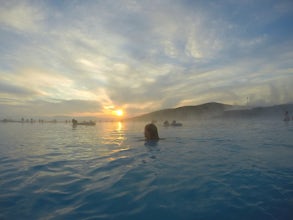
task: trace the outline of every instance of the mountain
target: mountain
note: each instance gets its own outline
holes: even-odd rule
[[[287,111],[292,114],[293,110],[293,104],[281,104],[283,105],[279,105],[264,107],[257,107],[249,109],[235,110],[230,110],[223,112],[223,113],[222,117],[227,118],[249,118],[264,117],[262,118],[269,117],[274,117],[283,118],[285,112]]]
[[[285,111],[289,111],[291,115],[293,112],[293,104],[288,104],[278,105],[266,107],[257,107],[249,109],[239,106],[223,104],[221,103],[213,102],[194,106],[184,106],[176,108],[165,109],[149,113],[135,117],[129,118],[126,120],[135,121],[150,121],[179,120],[209,119],[214,118],[222,118],[226,119],[233,118],[245,118],[268,117],[275,117],[282,118]]]
[[[153,112],[139,116],[131,118],[127,119],[129,120],[134,121],[138,121],[167,120],[188,120],[215,117],[221,115],[225,111],[231,109],[232,109],[236,106],[212,102],[213,103],[208,103],[200,105],[194,106],[186,106],[175,108],[161,110]]]

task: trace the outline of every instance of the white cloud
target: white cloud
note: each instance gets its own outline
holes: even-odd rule
[[[1,2],[0,13],[0,23],[5,26],[9,28],[13,28],[17,30],[24,31],[36,31],[40,26],[41,22],[44,18],[44,16],[41,10],[41,8],[36,7],[29,2],[27,1],[17,1],[11,0],[13,1],[3,1]]]
[[[256,102],[262,97],[267,102],[278,103],[293,100],[288,90],[289,84],[284,80],[292,75],[292,54],[290,50],[291,41],[274,39],[271,33],[265,29],[267,24],[282,16],[282,7],[276,7],[280,14],[266,18],[272,10],[267,7],[256,9],[252,1],[239,3],[233,2],[209,3],[192,1],[187,4],[180,1],[123,1],[118,2],[106,1],[102,3],[96,2],[71,2],[62,6],[50,1],[35,2],[23,1],[6,2],[0,10],[0,30],[3,34],[1,38],[1,53],[5,54],[0,61],[1,98],[6,104],[11,100],[15,105],[16,93],[23,91],[25,99],[31,101],[36,100],[56,103],[73,99],[99,103],[104,106],[126,106],[129,110],[149,111],[153,109],[167,108],[187,104],[198,104],[210,101],[220,101],[241,104],[245,102],[247,94],[251,94]],[[256,17],[258,10],[262,12],[258,20]]]

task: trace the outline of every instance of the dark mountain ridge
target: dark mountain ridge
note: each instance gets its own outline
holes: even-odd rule
[[[264,118],[268,117],[273,118],[271,117],[279,118],[283,119],[284,115],[284,114],[287,110],[292,117],[293,109],[293,104],[283,104],[281,105],[270,106],[264,107],[257,107],[249,109],[248,109],[229,110],[224,112],[223,113],[221,117],[228,118],[240,118],[238,117],[247,118]]]
[[[131,118],[128,120],[140,121],[161,120],[187,120],[203,118],[210,117],[214,117],[220,115],[226,110],[228,110],[234,108],[235,106],[213,102],[211,103],[206,103],[201,105],[191,106],[184,106],[176,108],[165,109],[156,111]]]
[[[293,104],[286,104],[264,107],[257,107],[248,109],[243,106],[230,105],[214,102],[193,106],[184,106],[176,108],[165,109],[157,111],[126,119],[132,121],[149,121],[156,120],[154,121],[175,120],[188,120],[201,119],[224,118],[226,119],[231,118],[243,118],[266,117],[277,117],[282,118],[285,111],[289,111],[289,113],[293,113]]]

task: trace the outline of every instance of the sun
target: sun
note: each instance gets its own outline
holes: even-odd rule
[[[115,111],[116,116],[123,116],[124,114],[123,110],[119,109]]]

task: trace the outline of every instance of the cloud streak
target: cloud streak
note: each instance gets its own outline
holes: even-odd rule
[[[269,2],[265,1],[224,1],[218,2],[194,1],[176,1],[168,0],[151,2],[147,1],[88,1],[82,2],[66,1],[62,2],[48,1],[15,1],[4,2],[0,10],[0,36],[1,44],[0,51],[3,55],[0,59],[0,86],[1,114],[23,115],[23,112],[37,112],[41,115],[64,114],[96,115],[100,117],[109,113],[105,109],[124,108],[127,116],[136,115],[164,108],[170,108],[182,105],[194,105],[212,101],[217,101],[229,104],[245,104],[248,96],[252,105],[262,104],[269,105],[293,102],[293,98],[289,90],[293,82],[292,63],[292,29],[290,21],[293,17],[292,2],[288,1]]]

